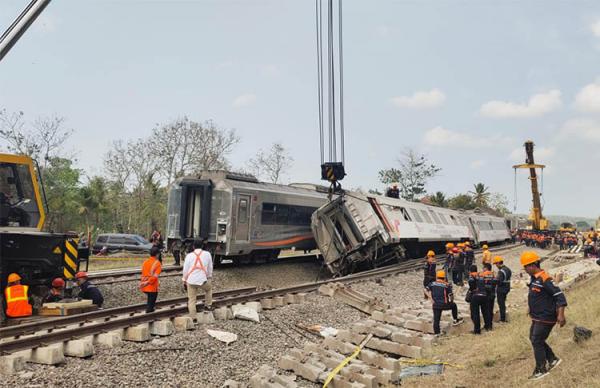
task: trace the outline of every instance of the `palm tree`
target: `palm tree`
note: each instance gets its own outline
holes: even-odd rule
[[[447,207],[448,205],[448,201],[445,196],[446,195],[442,192],[438,191],[433,195],[429,197],[430,202],[434,205],[436,205],[442,207]]]
[[[477,207],[486,207],[490,196],[489,188],[482,183],[478,183],[474,185],[474,191],[469,191],[469,193],[473,195],[473,200]]]

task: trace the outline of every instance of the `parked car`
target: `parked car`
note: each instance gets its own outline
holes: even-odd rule
[[[121,251],[121,250],[130,252],[141,253],[148,253],[152,246],[150,242],[141,236],[133,234],[124,234],[112,233],[110,234],[99,234],[92,248],[92,252],[96,254],[104,248],[109,252]]]

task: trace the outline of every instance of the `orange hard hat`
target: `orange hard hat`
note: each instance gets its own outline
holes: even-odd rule
[[[493,262],[494,264],[503,262],[503,258],[500,256],[496,256],[493,258]]]
[[[439,278],[445,278],[445,272],[444,270],[440,270],[436,272],[436,277]]]
[[[55,278],[52,282],[52,287],[57,288],[63,288],[65,285],[65,281],[61,278]]]
[[[454,244],[450,242],[446,244],[446,248],[454,248]]]
[[[81,271],[79,272],[77,272],[75,276],[78,279],[87,278],[88,276],[87,272]]]
[[[429,250],[427,253],[427,256],[431,257],[435,256],[435,252],[433,250]]]
[[[21,277],[16,273],[10,273],[8,277],[8,283],[11,283],[16,282],[21,280]]]
[[[526,251],[522,253],[520,260],[522,266],[524,267],[528,265],[536,262],[540,260],[539,256],[533,251]]]

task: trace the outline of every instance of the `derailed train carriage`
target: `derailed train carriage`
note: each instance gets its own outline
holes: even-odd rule
[[[179,255],[190,249],[191,242],[195,239],[206,239],[207,247],[212,253],[216,266],[224,260],[231,260],[235,262],[246,262],[270,260],[278,255],[282,249],[313,250],[316,246],[310,226],[312,213],[327,201],[326,190],[318,190],[319,186],[311,185],[283,185],[261,182],[251,175],[220,171],[204,171],[199,176],[179,178],[171,187],[168,198],[167,233],[167,247],[175,255]]]
[[[438,253],[443,252],[445,242],[471,241],[475,244],[495,244],[510,240],[510,234],[504,218],[474,211],[464,212],[397,199],[378,196],[367,196],[359,193],[347,192],[321,207],[312,215],[312,229],[325,263],[333,274],[341,275],[353,272],[362,267],[375,267],[393,260],[401,260],[407,257],[417,257],[423,255],[427,249],[433,249]]]

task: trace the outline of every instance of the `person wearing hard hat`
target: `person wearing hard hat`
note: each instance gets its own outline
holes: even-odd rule
[[[453,252],[455,256],[454,257],[454,264],[452,270],[452,279],[454,284],[458,286],[462,286],[463,284],[464,265],[465,265],[464,244],[459,243],[457,248],[453,248],[457,251]]]
[[[453,299],[454,298],[451,284],[446,281],[446,275],[445,271],[441,270],[436,272],[436,280],[430,283],[427,288],[432,305],[433,313],[433,328],[436,335],[440,334],[440,321],[443,310],[452,310],[453,325],[459,325],[464,319],[458,316],[458,309],[456,304]]]
[[[474,256],[474,252],[469,241],[467,241],[463,244],[465,244],[464,255],[465,253],[465,266],[464,279],[468,279],[470,269],[471,265],[473,265],[475,257]]]
[[[55,278],[51,284],[52,286],[46,295],[42,300],[42,304],[50,303],[54,303],[58,302],[63,299],[63,292],[65,285],[65,281],[61,278]]]
[[[562,360],[556,356],[546,341],[556,323],[562,328],[566,323],[565,312],[567,301],[563,291],[552,282],[552,278],[540,267],[540,258],[534,251],[524,251],[521,256],[520,261],[525,270],[530,276],[528,300],[529,314],[532,320],[530,331],[530,340],[532,344],[536,366],[530,379],[536,380],[546,376],[548,372],[560,364]]]
[[[426,263],[424,269],[424,276],[423,285],[425,298],[429,297],[428,296],[427,288],[430,283],[435,281],[436,277],[436,269],[435,252],[432,250],[428,250],[426,257]]]
[[[16,273],[12,273],[8,275],[7,283],[7,287],[5,288],[6,316],[10,318],[26,317],[32,315],[32,306],[29,301],[29,286],[21,284],[21,277]]]
[[[458,250],[452,243],[453,247],[448,250],[446,257],[446,259],[443,265],[443,268],[445,272],[447,282],[451,280],[450,279],[456,256]]]
[[[102,307],[104,300],[103,296],[99,289],[90,282],[88,278],[88,273],[81,271],[75,274],[77,285],[81,288],[77,298],[91,300],[93,301],[91,302],[99,307]]]
[[[146,260],[144,262],[142,266],[140,286],[141,291],[147,295],[147,303],[146,312],[150,313],[154,311],[159,289],[159,275],[163,269],[159,259],[160,255],[160,248],[155,245],[150,250],[150,257]]]
[[[484,317],[484,329],[487,331],[491,331],[493,327],[493,312],[495,303],[496,291],[496,277],[492,270],[492,265],[489,263],[483,263],[483,271],[479,275],[482,280],[483,280],[484,286],[488,300],[487,306],[487,313]]]
[[[482,264],[486,264],[487,263],[491,265],[492,263],[492,256],[487,244],[484,244],[482,247],[483,250],[482,255]]]
[[[510,291],[511,287],[511,281],[512,271],[504,264],[504,260],[501,256],[497,256],[493,258],[493,262],[498,269],[496,280],[496,291],[498,306],[499,306],[500,322],[507,322],[506,317],[506,302],[507,296]]]
[[[399,198],[400,194],[397,183],[395,183],[391,186],[393,187],[388,188],[386,192],[386,196],[392,198]]]

